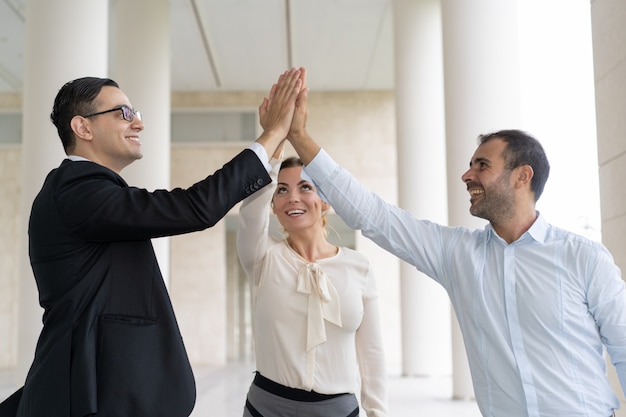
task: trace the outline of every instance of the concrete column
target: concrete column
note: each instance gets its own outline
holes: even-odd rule
[[[595,99],[597,116],[597,125],[602,231],[602,241],[612,253],[618,266],[626,272],[626,194],[623,187],[623,180],[626,176],[626,144],[621,133],[626,126],[623,110],[626,106],[626,45],[622,41],[626,36],[626,29],[623,24],[626,14],[626,8],[621,0],[602,0],[591,3],[591,8],[595,85]],[[626,417],[626,398],[624,394],[625,387],[621,386],[616,370],[607,354],[607,373],[612,386],[620,402],[620,409],[614,414],[618,417]],[[624,272],[621,278],[626,279]]]
[[[439,0],[393,0],[395,62],[396,110],[398,157],[399,205],[418,217],[447,225],[447,210],[443,89],[443,73],[440,4]],[[448,298],[443,288],[409,264],[402,262],[401,268],[402,366],[403,375],[434,375],[451,374],[450,306]]]
[[[122,90],[126,93],[134,107],[142,112],[145,128],[141,135],[143,158],[123,170],[122,175],[130,185],[150,189],[168,189],[170,185],[170,115],[171,108],[170,91],[170,33],[169,0],[111,0],[111,77],[119,83]],[[165,282],[169,283],[170,247],[168,238],[161,238],[152,241]]]
[[[469,161],[477,145],[476,138],[479,134],[501,129],[519,127],[521,118],[521,100],[519,67],[517,1],[479,0],[442,0],[442,20],[443,36],[447,149],[449,221],[451,226],[463,226],[483,229],[485,222],[469,215],[469,197],[460,178],[468,167]],[[453,397],[462,399],[473,398],[473,390],[462,339],[457,328],[453,341]]]
[[[106,76],[107,66],[108,0],[29,0],[26,5],[23,111],[22,166],[20,236],[20,271],[18,321],[18,368],[16,374],[17,382],[21,384],[32,362],[36,341],[41,329],[42,310],[38,304],[38,295],[28,256],[28,219],[32,203],[50,169],[57,167],[65,156],[61,142],[50,119],[54,98],[62,85],[68,81],[85,76]]]

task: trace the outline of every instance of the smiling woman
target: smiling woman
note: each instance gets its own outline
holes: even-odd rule
[[[327,221],[326,214],[330,208],[329,204],[323,201],[316,191],[314,184],[310,180],[302,179],[302,163],[299,159],[291,157],[283,161],[278,177],[278,183],[272,201],[272,208],[275,215],[289,237],[288,239],[291,245],[295,244],[295,240],[298,233],[321,230],[325,237],[327,234],[325,228]],[[336,248],[324,239],[325,247],[316,249],[323,253],[336,252]],[[317,256],[311,253],[308,260],[314,260]],[[306,258],[308,254],[302,254],[303,248],[297,251]]]
[[[312,181],[304,175],[302,161],[296,158],[288,158],[282,162],[273,158],[273,178],[280,164],[275,185],[262,190],[257,197],[244,200],[239,212],[239,226],[237,236],[238,255],[252,288],[252,319],[257,374],[248,393],[243,416],[278,415],[294,401],[299,403],[306,416],[356,416],[359,410],[358,394],[367,416],[386,416],[385,360],[382,342],[376,285],[368,259],[354,250],[329,243],[326,237],[326,215],[330,207],[318,194]],[[283,230],[284,238],[274,239],[268,234],[270,205]],[[359,392],[358,379],[363,385]]]

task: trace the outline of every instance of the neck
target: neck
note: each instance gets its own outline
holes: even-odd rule
[[[535,210],[523,216],[517,216],[505,222],[497,222],[491,221],[492,226],[498,235],[509,244],[513,243],[517,240],[533,225],[537,218],[537,214]]]
[[[92,162],[96,163],[110,169],[118,174],[127,166],[134,161],[122,161],[118,159],[110,158],[89,148],[84,147],[76,147],[73,152],[68,153],[71,155],[79,156],[87,159]]]
[[[319,259],[327,258],[333,256],[337,253],[338,249],[336,246],[327,241],[321,232],[313,236],[300,233],[291,233],[287,239],[288,243],[292,249],[309,262],[314,262]]]

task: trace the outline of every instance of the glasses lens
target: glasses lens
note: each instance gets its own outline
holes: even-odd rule
[[[131,122],[133,121],[136,116],[139,120],[142,120],[141,115],[141,113],[130,108],[126,106],[121,106],[123,117],[126,121]]]
[[[124,120],[131,122],[133,119],[133,110],[126,106],[121,106],[121,109]]]

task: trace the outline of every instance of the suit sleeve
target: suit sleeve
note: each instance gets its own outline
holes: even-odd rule
[[[55,199],[62,219],[71,230],[83,239],[90,241],[119,241],[121,236],[126,240],[141,240],[202,230],[212,226],[222,219],[235,204],[269,184],[271,180],[265,168],[253,151],[246,149],[213,174],[186,189],[158,190],[152,192],[134,187],[129,187],[113,172],[103,167],[87,162],[73,162],[66,165],[67,172],[59,177]]]

